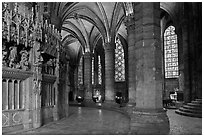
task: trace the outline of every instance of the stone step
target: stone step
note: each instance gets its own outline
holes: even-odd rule
[[[175,113],[186,116],[195,117],[202,118],[202,114],[198,114],[187,112],[182,111],[178,110],[176,110]]]
[[[174,112],[176,112],[178,114],[187,116],[196,117],[200,117],[201,119],[202,115],[202,99],[196,99],[195,101],[191,101],[191,103],[188,103],[184,105]]]
[[[202,106],[202,101],[191,101],[191,103],[197,104],[201,104]]]
[[[202,104],[191,103],[187,103],[187,105],[195,107],[201,107],[202,109]]]
[[[196,101],[201,101],[202,103],[202,99],[196,99]]]
[[[185,112],[193,113],[198,114],[202,114],[202,110],[197,110],[191,109],[187,109],[183,107],[180,107],[179,110]]]
[[[202,107],[196,107],[187,105],[183,105],[182,107],[187,109],[200,110],[202,111]]]

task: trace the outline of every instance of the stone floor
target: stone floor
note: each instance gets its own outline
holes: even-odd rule
[[[82,135],[87,134],[127,134],[129,129],[129,119],[124,115],[120,113],[114,111],[104,110],[94,108],[82,107],[70,107],[70,116],[67,118],[62,119],[59,121],[50,123],[37,129],[35,129],[27,131],[15,133],[9,133],[12,134],[16,134],[21,135],[19,134],[28,135],[47,135],[78,134]],[[183,116],[179,115],[174,112],[175,110],[170,109],[166,111],[170,121],[170,133],[168,134],[175,135],[193,135],[197,134],[198,135],[202,134],[202,118],[196,118]]]
[[[185,116],[179,115],[175,113],[175,110],[177,109],[168,109],[167,112],[168,118],[169,116],[170,126],[170,133],[168,134],[173,135],[201,135],[202,133],[202,118],[198,118]]]

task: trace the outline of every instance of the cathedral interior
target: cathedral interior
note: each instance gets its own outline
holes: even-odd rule
[[[187,117],[191,117],[202,118],[202,2],[2,2],[2,129],[3,133],[24,130],[36,129],[55,121],[59,121],[70,116],[73,108],[82,107],[87,109],[87,113],[92,111],[90,108],[100,109],[104,111],[112,111],[113,119],[116,112],[119,113],[128,119],[128,130],[122,134],[169,134],[170,129],[169,118],[166,111],[170,108],[175,110],[175,115],[181,115]],[[93,115],[93,118],[98,118]]]

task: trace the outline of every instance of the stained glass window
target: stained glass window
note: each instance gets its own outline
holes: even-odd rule
[[[170,26],[165,30],[164,37],[164,53],[165,69],[165,78],[177,78],[179,76],[178,65],[178,51],[177,36],[175,32],[175,28],[174,26]]]
[[[78,72],[78,84],[83,84],[83,58],[81,58],[79,63]]]
[[[99,55],[98,57],[98,83],[101,84],[102,82],[102,76],[101,67],[102,69],[101,64],[101,59]]]
[[[92,57],[92,84],[94,84],[94,57]]]
[[[121,42],[119,38],[117,39],[116,40],[115,56],[115,81],[125,81],[125,67],[124,52],[123,47]]]

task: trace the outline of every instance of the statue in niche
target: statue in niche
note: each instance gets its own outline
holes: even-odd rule
[[[7,25],[5,21],[3,21],[2,26],[3,24],[2,29],[3,29],[2,32],[2,38],[7,39],[8,34],[8,30]]]
[[[15,26],[11,26],[11,40],[16,42],[17,40],[17,34],[16,27]]]
[[[56,58],[55,57],[52,61],[52,74],[55,75],[56,62]]]
[[[6,44],[4,41],[2,44],[2,65],[6,67],[8,66],[8,49],[6,48]]]
[[[21,56],[20,67],[24,70],[29,70],[29,63],[28,61],[29,57],[28,59],[29,55],[28,51],[24,50],[23,50],[20,52]]]
[[[52,59],[49,59],[46,64],[46,69],[47,67],[46,72],[46,73],[51,74],[52,74]]]
[[[46,33],[45,35],[45,43],[49,42],[48,41],[48,37]]]
[[[34,36],[33,32],[29,32],[31,33],[28,35],[28,46],[30,47],[34,47],[35,42],[34,41]]]
[[[20,31],[20,43],[25,44],[26,42],[26,33],[22,28]]]
[[[10,52],[9,59],[10,63],[9,61],[9,67],[12,68],[16,68],[17,52],[17,48],[15,44],[14,46],[12,46],[9,48]]]
[[[38,66],[42,65],[43,59],[42,55],[41,54],[40,44],[36,44],[35,47],[34,51],[35,53],[35,60],[34,64]]]
[[[41,80],[37,78],[37,75],[36,77],[33,82],[34,82],[33,90],[35,94],[41,95]]]

